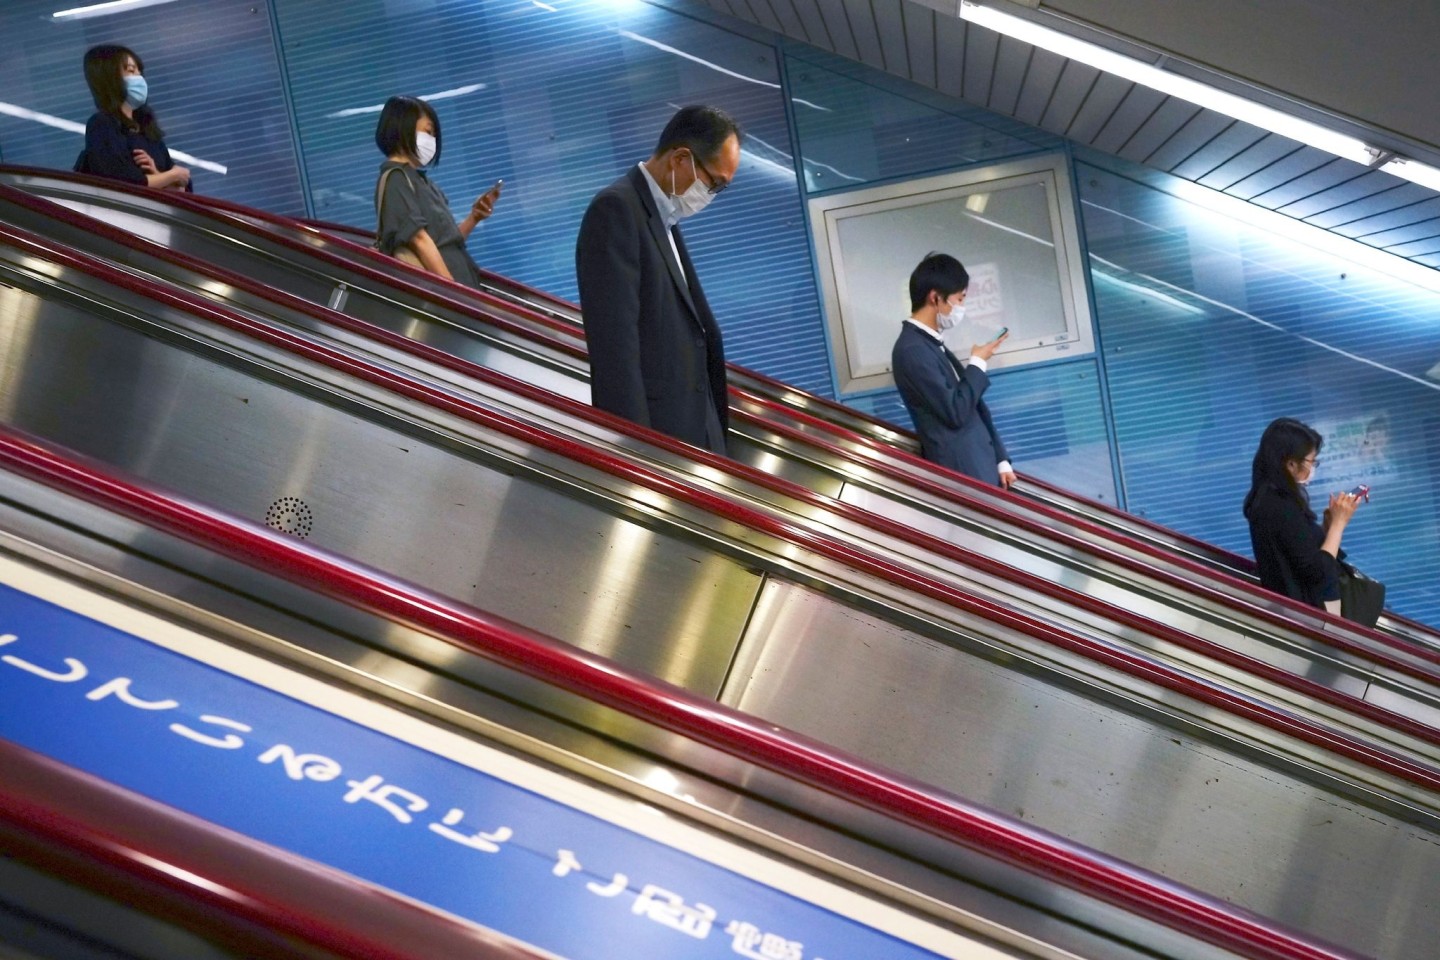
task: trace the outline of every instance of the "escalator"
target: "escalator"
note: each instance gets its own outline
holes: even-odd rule
[[[1335,960],[1356,957],[961,801],[301,543],[105,471],[8,431],[0,431],[0,586],[7,631],[0,661],[0,717],[0,932],[10,956],[86,960],[92,957],[566,957],[947,958],[1253,958]]]
[[[894,429],[743,370],[733,370],[731,451],[742,461],[921,530],[971,545],[964,528],[978,522],[1007,527],[1030,554],[1048,539],[1049,563],[1011,555],[1006,560],[1055,581],[1054,566],[1080,568],[1081,577],[1124,578],[1144,595],[1120,602],[1132,609],[1170,608],[1177,627],[1243,650],[1251,635],[1281,633],[1304,646],[1338,644],[1343,650],[1378,650],[1403,659],[1440,665],[1440,638],[1421,625],[1387,615],[1381,635],[1259,589],[1248,574],[1233,568],[1241,559],[1028,480],[1026,497],[1010,496],[932,466],[894,446],[908,442]],[[479,294],[407,269],[368,250],[253,211],[242,213],[221,202],[163,198],[80,182],[71,176],[11,171],[3,176],[21,185],[213,262],[223,263],[261,282],[409,335],[584,401],[587,397],[583,351],[572,310],[538,292],[493,277],[493,289]],[[815,415],[841,419],[845,429]],[[516,363],[516,352],[538,363]]]
[[[1273,867],[1291,862],[1296,831],[1307,847],[1346,860],[1381,843],[1424,866],[1435,801],[1429,766],[1347,740],[1154,662],[1115,652],[1040,620],[965,597],[950,586],[834,541],[828,533],[750,505],[745,509],[581,442],[583,417],[570,415],[571,435],[556,435],[397,374],[145,280],[11,235],[5,264],[6,396],[9,422],[246,516],[272,515],[281,528],[621,662],[785,725],[793,716],[818,735],[999,807],[1034,798],[1055,808],[1029,814],[1073,836],[1091,833],[1119,855],[1162,860],[1169,876],[1202,875],[1210,889],[1272,907],[1296,879]],[[1381,935],[1360,905],[1391,892],[1366,877],[1326,876],[1345,902],[1278,903],[1290,922],[1344,928],[1346,937]],[[1288,827],[1278,849],[1235,838],[1233,815],[1239,809],[1270,809]],[[1309,802],[1345,808],[1343,829],[1310,831],[1301,812]],[[1118,838],[1107,821],[1147,825]],[[1206,770],[1204,795],[1186,788]],[[1411,753],[1430,749],[1412,734]]]
[[[961,527],[954,512],[945,519],[923,512],[924,504],[892,504],[891,518],[961,549],[950,553],[946,571],[1001,602],[1013,597],[1036,609],[1082,607],[1095,615],[1121,621],[1110,632],[1128,626],[1131,639],[1150,633],[1159,638],[1146,649],[1169,657],[1177,646],[1185,651],[1177,661],[1189,667],[1219,659],[1227,669],[1268,674],[1266,681],[1318,675],[1330,687],[1425,724],[1438,727],[1433,685],[1440,654],[1408,646],[1367,646],[1349,636],[1293,626],[1286,617],[1259,622],[1271,630],[1262,635],[1243,605],[1237,614],[1223,584],[1206,586],[1201,594],[1168,594],[1165,579],[1135,581],[1135,570],[1149,570],[1144,551],[1088,555],[1082,542],[975,502]],[[107,239],[104,228],[91,222],[65,223],[45,214],[43,203],[6,194],[5,216],[114,260],[180,283],[225,302],[255,305],[267,292],[246,274],[204,278],[203,266],[166,264],[158,252],[147,253],[121,232]],[[573,394],[575,381],[558,372],[565,359],[563,351],[526,341],[517,347],[503,329],[483,339],[453,325],[432,322],[394,304],[382,327],[534,384]],[[886,514],[875,493],[894,491],[887,482],[832,484],[812,470],[806,484],[845,503],[871,508],[863,517]],[[763,449],[747,460],[776,473],[775,458]],[[1294,705],[1325,694],[1306,684]],[[795,475],[802,469],[793,459],[777,467],[782,476]],[[358,313],[371,316],[382,314],[383,301],[374,300]],[[710,480],[718,471],[710,468],[699,475]],[[272,314],[278,307],[261,304],[258,308]],[[350,344],[354,336],[331,334]],[[260,294],[241,292],[247,283]],[[797,493],[780,493],[794,502]],[[660,465],[672,469],[674,457]],[[220,251],[235,260],[235,251]],[[1193,609],[1199,601],[1212,606]]]

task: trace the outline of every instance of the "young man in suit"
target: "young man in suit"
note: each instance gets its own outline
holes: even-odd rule
[[[739,166],[741,133],[736,122],[718,108],[688,105],[677,112],[665,126],[652,156],[594,196],[583,218],[576,248],[577,279],[590,357],[592,405],[701,447],[725,454],[728,407],[723,339],[676,224],[699,211],[730,184]]]
[[[912,418],[926,459],[980,480],[1009,489],[1016,478],[983,396],[989,384],[986,365],[1008,334],[973,347],[967,360],[959,360],[945,345],[940,334],[960,322],[970,275],[956,258],[934,252],[921,261],[909,279],[912,316],[905,321],[892,352],[892,369],[899,392]]]

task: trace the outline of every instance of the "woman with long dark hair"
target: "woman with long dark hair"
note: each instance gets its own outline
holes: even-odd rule
[[[475,200],[465,218],[456,223],[444,193],[430,179],[426,171],[439,163],[442,150],[442,134],[438,115],[426,101],[405,95],[390,98],[382,109],[375,134],[376,145],[386,158],[380,168],[376,191],[377,223],[377,243],[380,250],[408,261],[432,273],[471,286],[478,286],[482,277],[466,249],[465,243],[476,225],[491,215],[502,185],[498,182]]]
[[[1348,493],[1332,494],[1321,522],[1311,508],[1306,487],[1315,471],[1323,441],[1319,433],[1297,419],[1281,418],[1266,426],[1252,464],[1252,483],[1243,505],[1248,522],[1262,586],[1310,605],[1339,613],[1342,535],[1360,499]]]
[[[142,60],[126,47],[108,44],[92,47],[85,53],[83,61],[85,76],[97,110],[87,123],[85,149],[74,166],[77,171],[103,176],[161,189],[189,189],[190,171],[173,163],[154,112],[148,102],[148,88]]]

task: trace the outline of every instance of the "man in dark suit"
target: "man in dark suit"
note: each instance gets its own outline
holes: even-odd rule
[[[701,105],[679,109],[663,130],[653,154],[595,196],[582,221],[576,249],[577,280],[590,356],[592,403],[596,407],[718,453],[725,453],[728,406],[722,336],[675,223],[697,212],[729,185],[739,166],[741,134],[737,124],[721,110]]]
[[[983,396],[989,384],[987,363],[1008,334],[974,347],[966,361],[960,361],[945,345],[940,333],[961,321],[969,276],[961,263],[949,255],[933,253],[922,260],[909,279],[912,316],[905,321],[892,352],[892,369],[898,390],[912,418],[926,459],[967,475],[1009,489],[1016,478]]]

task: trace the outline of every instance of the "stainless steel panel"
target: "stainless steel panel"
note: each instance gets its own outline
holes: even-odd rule
[[[717,693],[759,582],[756,574],[692,541],[655,531],[450,443],[426,430],[385,422],[285,384],[272,372],[235,367],[12,288],[0,292],[0,329],[11,331],[0,362],[0,412],[5,422],[241,516],[301,535],[316,544],[702,693]]]
[[[719,555],[698,538],[602,510],[577,477],[529,470],[520,450],[492,448],[436,418],[433,427],[383,408],[379,395],[327,396],[320,383],[238,357],[239,345],[163,342],[78,308],[12,291],[0,303],[0,322],[13,333],[0,382],[0,405],[12,422],[257,520],[285,496],[304,503],[312,540],[712,695],[744,626],[759,581],[750,566]],[[1029,666],[985,672],[971,664],[995,661],[917,633],[917,617],[944,624],[946,612],[893,588],[858,600],[832,580],[826,617],[811,617],[786,598],[822,596],[797,588],[784,595],[783,612],[758,617],[746,636],[769,638],[768,645],[746,648],[750,661],[798,663],[777,685],[814,717],[798,725],[830,740],[831,717],[807,701],[807,684],[823,679],[806,655],[823,647],[836,677],[824,693],[868,712],[867,730],[888,729],[886,761],[947,785],[930,767],[939,758],[910,742],[911,729],[927,729],[927,716],[955,714],[953,679],[962,674],[985,682],[963,698],[1009,706],[994,711],[998,726],[979,733],[979,747],[998,758],[1028,751],[1027,728],[1012,719],[1018,689],[1052,707],[1044,715],[1079,734],[1111,716],[1126,745],[1170,752],[1171,728],[1225,718],[1158,716],[1182,699],[1099,675],[1079,677],[1086,664],[1050,653],[1042,671],[1034,651],[1013,648],[1001,658]],[[1199,778],[1173,780],[1193,751],[1207,757],[1206,776],[1228,756],[1232,776],[1285,784],[1295,796],[1320,796],[1380,823],[1398,821],[1403,804],[1362,783],[1319,789],[1337,774],[1292,775],[1294,754],[1265,765],[1248,752],[1217,747],[1238,735],[1231,730],[1171,758],[1115,761],[1119,786],[1091,782],[1097,796],[1120,805],[1084,809],[1104,825],[1147,816],[1152,802],[1168,803],[1168,789],[1205,793]],[[1164,856],[1142,862],[1167,872],[1180,843],[1160,827],[1183,828],[1162,817],[1145,827]],[[1021,781],[1016,802],[1052,814],[1049,796],[1045,782]],[[947,667],[905,661],[903,653],[948,650]],[[876,633],[876,610],[893,608],[886,637]],[[1244,850],[1249,836],[1218,839],[1226,850]],[[1031,763],[1006,775],[1050,776]],[[1235,827],[1232,820],[1217,816],[1204,824]],[[289,524],[302,512],[294,505],[285,514]]]
[[[1440,932],[1440,912],[1431,908],[1427,891],[1440,881],[1440,849],[1434,829],[1333,796],[1215,743],[1184,736],[1116,707],[905,630],[800,587],[771,583],[765,588],[722,702],[931,782],[985,805],[1371,956],[1428,958]]]
[[[1242,630],[1197,616],[1162,590],[1142,586],[1128,593],[1112,584],[1123,576],[1115,570],[1104,571],[1103,579],[1074,569],[1081,558],[1068,553],[1058,561],[990,543],[992,534],[976,536],[977,528],[970,523],[971,534],[946,533],[956,516],[941,522],[935,514],[889,506],[894,496],[912,496],[882,480],[877,486],[885,492],[875,501],[850,499],[863,506],[991,556],[997,550],[1013,565],[1108,599],[1179,628],[1229,642],[1238,648],[1252,650],[1257,643]],[[411,313],[390,300],[356,289],[354,302],[347,300],[346,309],[363,306],[381,326],[583,401],[588,397],[581,369],[574,363],[563,369],[550,359],[513,342],[446,322],[442,317]],[[842,465],[816,462],[783,442],[755,443],[766,435],[753,429],[735,438],[736,456],[755,467],[831,496],[838,495],[844,482]],[[1264,659],[1303,675],[1311,667],[1309,655],[1297,657],[1293,650],[1264,654]],[[1294,698],[1268,684],[1256,688],[1234,671],[1219,670],[1226,681],[1264,691],[1266,698],[1294,704]],[[1342,673],[1323,665],[1320,674],[1338,688],[1363,696],[1366,684],[1362,679],[1347,683]],[[214,284],[152,264],[149,268],[210,293]],[[1006,601],[1005,584],[969,582],[969,586]],[[139,257],[88,240],[97,252],[138,263]],[[196,230],[194,224],[166,226],[173,243]],[[244,306],[266,310],[267,304],[230,292],[230,299]],[[1104,621],[1068,619],[1083,629],[1107,631]],[[140,201],[145,217],[157,217],[158,202]],[[73,228],[66,228],[64,239],[85,244],[86,238]],[[339,335],[339,339],[363,350],[368,348],[353,335]],[[283,267],[307,276],[315,270],[286,262]],[[38,218],[20,210],[13,214],[25,222]],[[1197,667],[1197,658],[1180,655],[1180,662]],[[292,318],[288,321],[313,329],[314,322]],[[232,260],[245,248],[235,247],[226,252]],[[386,362],[404,362],[403,358],[386,354]],[[320,289],[327,289],[333,281],[326,278]],[[1424,714],[1423,704],[1410,713]],[[261,255],[249,250],[249,260]],[[1042,597],[1042,606],[1055,607]],[[133,215],[122,208],[120,217]]]
[[[273,578],[83,503],[0,472],[0,555],[32,564],[209,635],[374,696],[508,750],[627,793],[674,816],[696,821],[822,875],[833,876],[928,918],[1010,945],[1017,956],[1062,960],[1089,957],[1123,960],[1162,957],[1233,960],[1233,955],[1022,871],[1001,868],[983,852],[941,844],[931,832],[903,826],[890,819],[617,713],[470,658],[419,657],[446,665],[444,674],[416,668],[412,647],[444,645],[398,623],[387,622],[292,585],[277,592]],[[121,542],[139,546],[144,552],[116,548]]]

